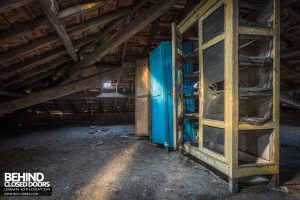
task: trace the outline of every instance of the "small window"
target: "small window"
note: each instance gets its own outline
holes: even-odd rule
[[[108,81],[103,83],[103,88],[106,89],[111,89],[113,87],[111,81]]]

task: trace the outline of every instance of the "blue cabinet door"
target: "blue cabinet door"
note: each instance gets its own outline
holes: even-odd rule
[[[159,47],[152,51],[150,55],[150,60],[151,82],[151,89],[152,111],[152,135],[151,139],[153,143],[162,144],[164,144],[166,140],[166,131],[167,126],[166,115],[165,109],[166,111],[166,105],[165,100],[166,102],[165,91],[165,80],[163,66],[163,51],[164,53],[162,46],[159,46]]]
[[[152,134],[151,139],[153,143],[162,144],[166,145],[169,147],[173,147],[173,110],[174,108],[173,103],[172,88],[173,84],[172,73],[172,42],[162,42],[159,46],[150,53],[150,61],[151,83],[152,116]],[[192,138],[195,134],[193,131],[195,127],[188,121],[186,121],[186,126],[185,131],[186,138]],[[188,84],[184,88],[184,94],[193,94],[193,82],[184,82]],[[187,99],[187,108],[189,112],[194,112],[194,108],[195,109],[193,100]],[[190,52],[192,48],[192,43],[184,43],[184,52]],[[193,71],[193,65],[183,67],[187,69],[184,69],[184,73],[189,74]]]
[[[158,49],[153,50],[150,55],[150,62],[151,80],[151,96],[154,97],[163,95],[164,91],[164,87],[163,80],[164,78],[162,64],[163,66],[162,59],[162,49],[160,48],[156,48]]]
[[[165,100],[163,96],[161,94],[160,96],[152,97],[152,138],[151,138],[153,143],[162,144],[164,144],[166,140],[166,128],[165,113],[161,110],[164,110],[165,106]]]

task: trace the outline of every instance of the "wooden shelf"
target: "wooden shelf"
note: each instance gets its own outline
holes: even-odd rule
[[[183,62],[186,64],[198,64],[199,62],[198,49],[195,49],[194,51],[188,54],[183,57]]]
[[[196,92],[192,95],[191,94],[187,95],[184,95],[184,98],[187,99],[199,99],[199,94],[200,93]]]
[[[199,113],[186,113],[185,115],[185,119],[186,118],[190,120],[198,120],[199,118]]]
[[[183,78],[186,80],[195,81],[199,81],[199,71],[198,73],[194,73],[189,75],[185,75]]]

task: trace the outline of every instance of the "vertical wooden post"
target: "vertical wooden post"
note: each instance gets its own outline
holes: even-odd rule
[[[273,156],[271,156],[271,157],[275,164],[275,171],[273,176],[271,180],[271,184],[275,187],[279,187],[279,174],[280,144],[279,145],[280,137],[280,0],[273,0],[273,16],[274,22],[273,27],[275,30],[275,34],[273,38],[273,49],[272,54],[274,62],[273,65],[273,119],[275,123],[275,128],[273,132],[273,152]]]
[[[225,104],[224,108],[225,114],[225,156],[228,163],[229,169],[228,178],[229,176],[229,188],[230,192],[238,192],[238,176],[237,172],[238,168],[238,79],[237,81],[238,73],[238,44],[237,40],[238,36],[238,9],[237,0],[227,0],[225,3],[225,67],[224,71],[225,75]]]
[[[176,79],[176,57],[177,51],[176,53],[177,45],[177,40],[176,42],[177,36],[176,31],[177,28],[175,23],[173,21],[172,26],[172,56],[172,81],[173,85],[172,86],[173,104],[173,147],[175,151],[178,147],[177,146],[177,122],[177,95],[176,84],[177,86]]]
[[[198,51],[199,59],[199,117],[198,138],[198,148],[202,148],[203,146],[203,123],[202,125],[203,119],[204,99],[204,80],[203,76],[204,72],[203,64],[204,66],[203,57],[203,52],[202,48],[203,38],[202,26],[202,22],[200,19],[198,22],[199,45],[198,44],[199,53]]]

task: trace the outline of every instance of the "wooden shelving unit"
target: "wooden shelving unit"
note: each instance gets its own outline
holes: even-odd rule
[[[198,135],[197,126],[199,117],[198,108],[199,95],[198,88],[195,88],[195,86],[199,81],[199,69],[198,65],[199,61],[198,54],[198,42],[193,41],[189,41],[189,37],[185,37],[180,34],[175,36],[179,32],[173,31],[173,45],[172,43],[173,53],[173,77],[175,77],[173,80],[173,86],[174,100],[176,107],[173,114],[174,119],[174,125],[173,129],[178,133],[174,136],[174,140],[176,140],[176,148],[181,144],[185,142],[190,142],[194,143],[198,141]],[[184,50],[185,45],[189,47],[188,52],[186,48]],[[176,27],[173,23],[173,29],[174,31]]]
[[[184,114],[187,118],[197,119],[199,128],[198,143],[184,142],[180,144],[178,140],[182,130],[177,125],[178,110],[174,112],[174,146],[183,150],[228,175],[229,189],[232,193],[238,191],[238,180],[242,177],[261,175],[269,176],[271,185],[278,187],[279,183],[279,144],[280,68],[279,55],[280,31],[279,24],[280,14],[279,10],[280,4],[279,0],[267,0],[263,5],[257,6],[257,10],[247,13],[247,2],[243,0],[208,0],[201,3],[177,26],[173,23],[173,58],[174,62],[173,77],[185,61],[196,63],[194,58],[198,57],[200,86],[199,93],[199,114]],[[181,50],[182,35],[197,24],[199,32],[199,48],[184,59]],[[174,102],[178,102],[177,95],[182,93],[176,82],[173,86]],[[195,80],[195,74],[183,77],[187,80]]]

